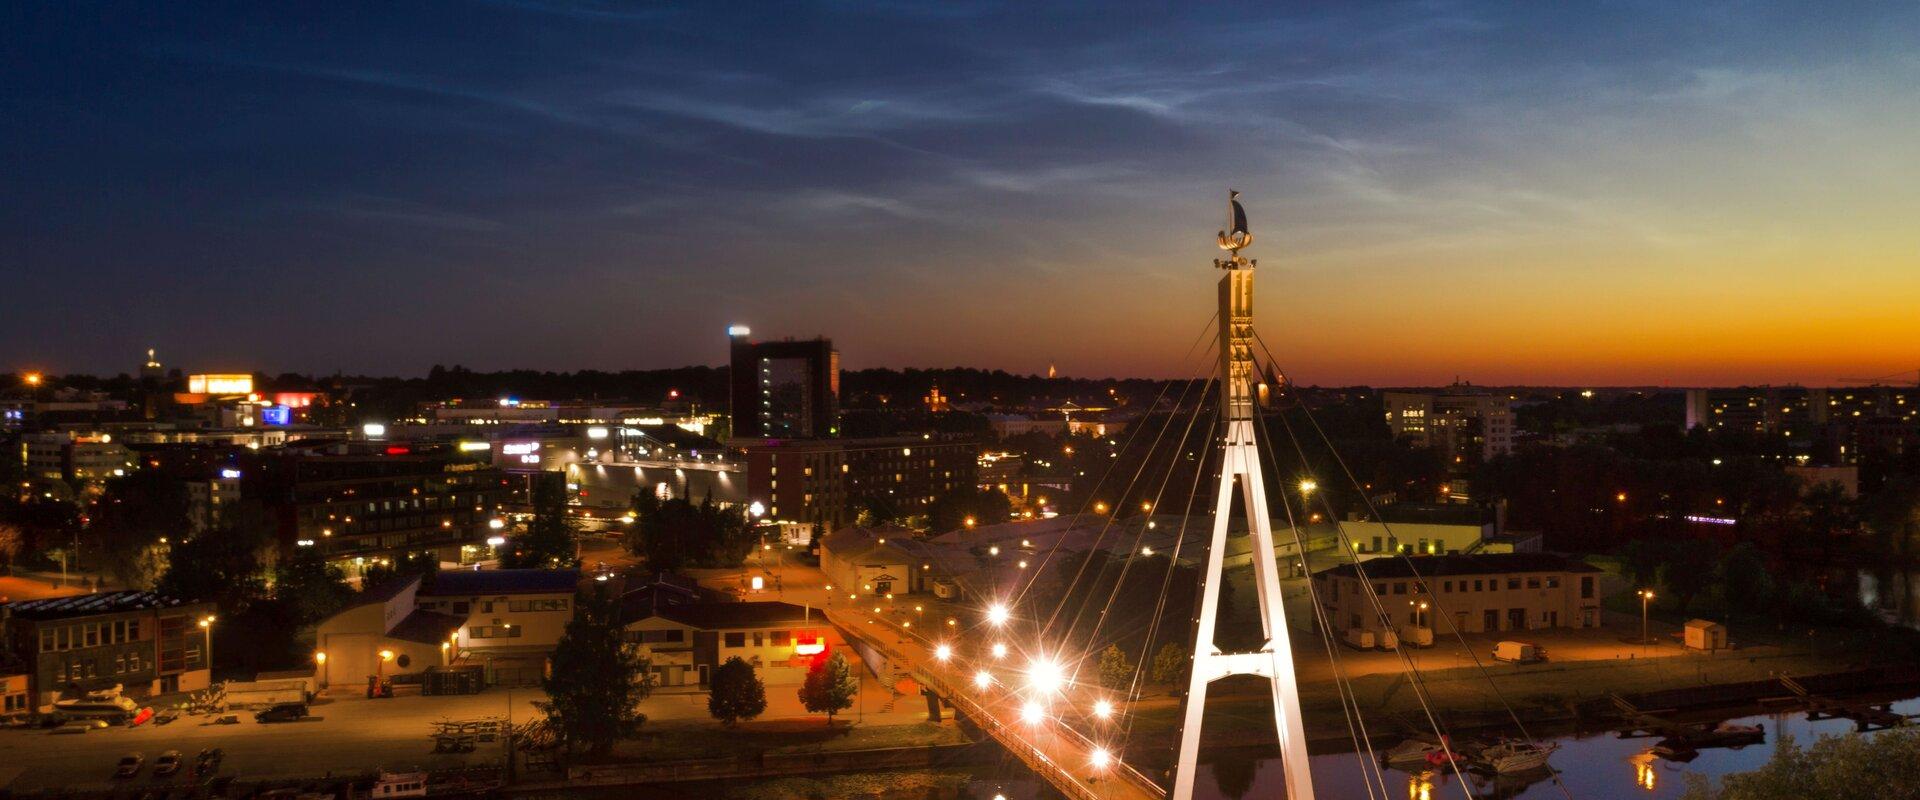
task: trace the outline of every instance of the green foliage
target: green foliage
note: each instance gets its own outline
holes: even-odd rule
[[[646,719],[638,710],[638,704],[650,695],[653,687],[649,661],[639,655],[638,649],[622,643],[617,600],[602,586],[597,584],[574,598],[576,611],[552,653],[550,673],[542,681],[550,700],[539,704],[561,736],[570,752],[583,745],[595,757],[607,754],[618,739],[629,734]]]
[[[997,524],[1008,521],[1012,502],[1005,493],[997,490],[962,487],[937,497],[928,509],[928,529],[935,532],[944,532],[962,528],[969,517],[981,525]]]
[[[10,567],[23,550],[26,540],[24,531],[17,525],[7,522],[0,521],[0,568]]]
[[[1101,685],[1111,690],[1123,690],[1131,684],[1135,668],[1118,645],[1110,644],[1102,653],[1099,665],[1099,679]]]
[[[297,547],[292,558],[276,567],[273,598],[287,607],[289,615],[303,626],[318,623],[343,608],[354,594],[341,569],[330,564],[313,547]]]
[[[438,559],[430,554],[408,551],[393,556],[388,564],[367,564],[362,571],[361,586],[363,590],[378,589],[395,581],[416,576],[430,576],[439,570]]]
[[[1661,570],[1661,584],[1673,598],[1680,614],[1685,615],[1693,600],[1715,583],[1716,549],[1710,542],[1695,540],[1683,540],[1671,544]]]
[[[636,524],[625,540],[630,551],[645,558],[650,569],[658,571],[676,571],[687,566],[710,567],[731,567],[740,565],[756,544],[757,537],[743,512],[721,508],[709,498],[698,506],[681,499],[646,504],[636,497]]]
[[[250,604],[267,596],[261,552],[269,545],[265,530],[235,519],[232,524],[200,533],[172,544],[167,568],[156,584],[156,592],[181,599],[216,602],[224,614],[232,615],[245,611]],[[229,519],[246,515],[232,514]]]
[[[859,691],[859,681],[844,653],[836,651],[828,659],[815,661],[810,667],[799,692],[799,697],[805,710],[814,713],[825,713],[830,726],[836,713],[852,706]]]
[[[532,568],[555,569],[572,567],[578,564],[578,549],[575,523],[568,515],[568,499],[564,477],[556,475],[543,475],[533,482],[531,502],[533,515],[523,530],[510,537],[499,558],[503,568]]]
[[[711,678],[708,708],[711,716],[730,727],[741,719],[753,719],[766,709],[765,687],[752,665],[736,656],[728,659],[715,670]]]
[[[155,470],[138,470],[129,475],[108,480],[90,529],[91,537],[98,543],[100,562],[110,576],[123,587],[149,590],[166,567],[167,547],[163,542],[180,538],[189,530],[189,499],[185,484]]]
[[[1920,728],[1897,728],[1869,736],[1847,735],[1820,738],[1804,750],[1784,734],[1769,762],[1758,770],[1725,776],[1717,787],[1699,776],[1692,776],[1684,800],[1878,800],[1920,797]]]
[[[1177,643],[1170,642],[1165,644],[1156,652],[1152,664],[1151,678],[1155,683],[1166,684],[1176,683],[1183,677],[1188,665],[1188,659],[1186,649]]]
[[[1730,605],[1751,608],[1759,607],[1773,596],[1773,584],[1764,556],[1752,544],[1743,542],[1734,547],[1721,556],[1719,565],[1721,594]]]

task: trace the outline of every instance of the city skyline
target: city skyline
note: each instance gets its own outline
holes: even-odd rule
[[[850,368],[957,365],[1082,376],[1188,377],[1210,367],[1181,353],[1206,325],[1213,242],[1227,188],[1243,190],[1257,237],[1265,336],[1300,383],[1642,385],[1831,384],[1920,366],[1909,309],[1920,296],[1910,120],[1920,65],[1906,54],[1920,11],[1763,4],[1622,7],[1615,13],[1442,4],[1116,13],[880,4],[757,12],[526,3],[473,4],[452,16],[420,10],[294,19],[265,9],[192,17],[145,9],[15,8],[25,45],[4,59],[19,88],[0,101],[10,125],[1,237],[12,254],[0,368],[130,373],[147,346],[185,369],[419,374],[435,363],[486,369],[643,369],[724,362],[726,326],[745,322],[762,336],[832,336]]]

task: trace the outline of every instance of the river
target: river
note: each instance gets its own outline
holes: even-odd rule
[[[1757,769],[1769,759],[1783,732],[1804,747],[1820,735],[1852,734],[1853,722],[1845,720],[1808,721],[1802,712],[1741,717],[1735,722],[1762,725],[1766,730],[1767,742],[1740,749],[1706,749],[1689,763],[1668,762],[1647,753],[1656,739],[1618,739],[1611,732],[1554,739],[1561,746],[1551,760],[1566,791],[1544,776],[1532,782],[1482,779],[1469,773],[1473,799],[1508,798],[1514,800],[1648,798],[1652,800],[1681,797],[1691,775],[1709,778]],[[1209,800],[1285,797],[1282,773],[1278,759],[1252,759],[1250,763],[1204,764],[1196,794]],[[1352,753],[1313,756],[1312,767],[1320,797],[1368,798],[1363,770]],[[1418,775],[1387,769],[1388,799],[1437,800],[1467,797],[1452,774],[1429,773]],[[1906,714],[1920,713],[1920,698],[1895,702],[1893,710]],[[1230,788],[1222,789],[1218,772],[1224,772]]]

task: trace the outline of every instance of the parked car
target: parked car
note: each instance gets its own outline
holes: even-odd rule
[[[162,753],[155,761],[153,771],[154,776],[159,777],[169,776],[177,772],[182,767],[182,754],[176,750],[169,750]]]
[[[201,750],[196,757],[195,774],[196,778],[204,778],[217,772],[224,757],[223,749],[215,747]]]
[[[308,716],[308,706],[304,703],[281,703],[262,710],[256,713],[254,717],[256,722],[264,723],[297,721]]]
[[[144,763],[144,756],[138,752],[125,755],[117,762],[114,774],[114,778],[125,779],[135,777],[140,771]]]

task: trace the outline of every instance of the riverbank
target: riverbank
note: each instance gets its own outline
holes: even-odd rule
[[[1746,704],[1789,695],[1778,676],[1809,676],[1815,691],[1865,690],[1885,686],[1920,685],[1920,674],[1891,674],[1878,669],[1856,669],[1843,654],[1785,653],[1769,648],[1765,652],[1701,654],[1660,658],[1515,665],[1503,664],[1422,672],[1418,686],[1404,675],[1367,675],[1351,680],[1352,694],[1371,736],[1391,738],[1431,729],[1421,699],[1423,695],[1449,732],[1464,736],[1482,730],[1512,732],[1514,716],[1529,726],[1563,731],[1613,721],[1615,712],[1609,696],[1624,696],[1647,710],[1685,707],[1690,696],[1701,706]],[[1228,678],[1215,685],[1209,699],[1202,746],[1229,747],[1250,741],[1272,741],[1275,734],[1265,684],[1258,679]],[[1127,751],[1136,762],[1158,767],[1177,742],[1180,710],[1177,697],[1146,698],[1134,707],[1135,722]],[[1352,737],[1334,683],[1317,681],[1300,687],[1311,750],[1319,754],[1351,749]]]

